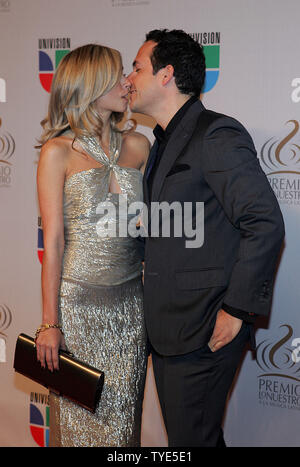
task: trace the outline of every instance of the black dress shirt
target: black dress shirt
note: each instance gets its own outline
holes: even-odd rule
[[[156,153],[154,156],[154,161],[149,161],[152,162],[152,167],[148,175],[147,180],[149,194],[149,198],[152,199],[152,187],[153,179],[160,162],[163,153],[171,135],[191,105],[198,100],[195,96],[192,96],[177,112],[170,121],[165,130],[159,125],[156,125],[153,131],[155,137],[158,144],[158,148]]]

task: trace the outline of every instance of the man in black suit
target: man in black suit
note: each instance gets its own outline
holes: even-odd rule
[[[190,206],[189,219],[193,227],[204,228],[202,242],[193,244],[183,228],[182,236],[174,235],[178,214],[169,217],[171,234],[167,237],[161,234],[166,216],[162,215],[159,234],[152,235],[150,218],[145,248],[144,296],[146,325],[151,346],[155,377],[170,446],[225,446],[221,425],[227,396],[246,343],[250,339],[252,323],[257,315],[267,315],[270,310],[275,270],[284,235],[284,226],[278,203],[260,166],[251,137],[242,125],[232,118],[205,109],[199,98],[205,77],[205,60],[202,47],[183,31],[154,30],[148,34],[133,63],[133,71],[128,77],[131,87],[131,110],[152,116],[157,122],[154,132],[156,139],[149,156],[144,179],[144,199],[150,213],[150,205],[155,206],[154,213],[163,202],[171,203],[179,202],[182,207]],[[204,224],[199,221],[199,203],[204,203]]]

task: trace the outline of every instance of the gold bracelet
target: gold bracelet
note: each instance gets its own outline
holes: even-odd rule
[[[46,323],[44,324],[40,324],[42,325],[38,328],[37,329],[35,335],[35,343],[40,333],[50,328],[58,328],[62,334],[64,334],[60,325],[58,324],[50,324]]]

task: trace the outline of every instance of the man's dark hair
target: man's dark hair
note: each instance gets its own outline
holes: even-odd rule
[[[162,68],[170,64],[174,69],[175,82],[180,92],[184,94],[199,96],[205,80],[205,58],[202,46],[197,42],[188,34],[181,30],[170,30],[164,29],[160,30],[156,29],[149,32],[146,36],[146,41],[153,41],[157,43],[152,52],[151,59],[154,75]]]

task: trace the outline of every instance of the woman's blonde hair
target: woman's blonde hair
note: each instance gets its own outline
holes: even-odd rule
[[[52,84],[47,116],[41,123],[44,131],[39,141],[40,147],[50,139],[57,136],[67,129],[71,129],[75,135],[75,138],[85,135],[101,136],[103,126],[102,121],[95,108],[95,100],[110,91],[119,81],[122,75],[122,62],[120,54],[117,50],[95,44],[88,44],[73,50],[63,57],[54,75]],[[123,113],[113,112],[111,118],[113,127],[122,120]]]

